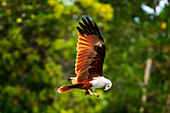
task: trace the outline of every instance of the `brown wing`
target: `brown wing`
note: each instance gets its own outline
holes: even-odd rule
[[[96,24],[95,23],[93,24],[87,16],[87,21],[84,19],[82,19],[84,24],[83,25],[80,21],[79,23],[81,27],[82,28],[77,27],[77,28],[79,32],[79,37],[77,45],[78,45],[77,48],[78,53],[77,54],[76,65],[75,72],[77,75],[77,82],[81,82],[87,79],[90,79],[94,77],[101,76],[102,76],[103,62],[104,62],[105,54],[105,47],[103,38],[100,33],[100,32]]]

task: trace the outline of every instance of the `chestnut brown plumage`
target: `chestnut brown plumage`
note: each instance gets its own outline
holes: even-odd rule
[[[82,28],[78,27],[77,28],[79,32],[79,36],[77,46],[77,51],[78,51],[77,55],[75,72],[77,75],[76,77],[71,77],[71,78],[73,85],[69,85],[60,87],[58,91],[61,93],[71,91],[78,88],[86,90],[85,95],[90,94],[92,94],[92,92],[95,88],[93,85],[95,81],[93,81],[95,77],[102,78],[103,74],[102,72],[104,59],[105,57],[105,48],[104,41],[96,24],[94,22],[94,25],[88,17],[87,18],[86,17],[87,21],[83,18],[82,19],[83,23],[79,22],[79,23],[81,27]],[[98,88],[97,85],[96,87]],[[107,81],[108,79],[105,81]]]

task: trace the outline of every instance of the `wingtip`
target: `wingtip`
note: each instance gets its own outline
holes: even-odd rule
[[[82,17],[82,21],[85,21],[84,17],[83,19]]]
[[[79,24],[82,24],[80,21]]]
[[[86,17],[87,21],[90,22],[88,21],[92,22],[92,19],[91,21],[89,17]]]
[[[88,16],[86,18],[82,18],[83,23],[85,21],[86,23],[86,20],[93,22],[92,21]]]
[[[86,19],[89,19],[89,17],[86,17]]]
[[[77,27],[76,26],[77,30],[81,29],[78,27]]]
[[[84,35],[82,34],[85,34],[83,30],[79,27],[77,27],[77,29],[82,36]]]

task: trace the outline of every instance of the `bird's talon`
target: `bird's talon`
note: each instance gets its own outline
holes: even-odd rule
[[[94,93],[88,89],[89,93],[90,96],[95,95],[97,97],[99,97],[99,94],[95,93]]]

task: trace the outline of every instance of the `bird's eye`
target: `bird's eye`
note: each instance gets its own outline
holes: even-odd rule
[[[108,87],[109,87],[109,86],[108,85]]]

